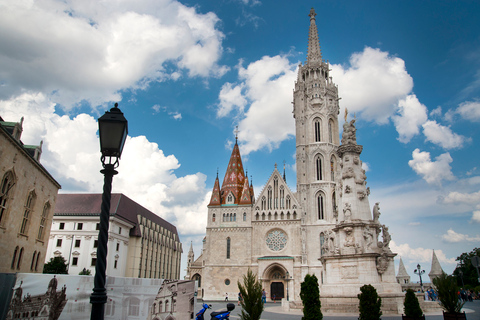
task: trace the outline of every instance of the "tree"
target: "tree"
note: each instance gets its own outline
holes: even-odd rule
[[[359,300],[359,310],[360,314],[359,316],[359,320],[379,320],[382,314],[381,307],[381,299],[378,295],[375,288],[369,284],[361,287],[360,289],[361,293],[357,296]]]
[[[43,274],[68,274],[67,264],[65,259],[61,256],[56,256],[58,257],[51,258],[49,262],[44,264]]]
[[[91,271],[88,269],[84,268],[79,274],[80,275],[91,275]]]
[[[301,283],[301,288],[300,295],[303,305],[303,315],[302,320],[320,320],[323,318],[323,314],[321,312],[321,305],[319,291],[318,280],[316,276],[314,275],[307,274],[304,279],[304,282]]]
[[[461,310],[464,304],[458,296],[458,292],[459,288],[457,285],[456,280],[453,276],[450,276],[444,273],[442,275],[433,279],[433,283],[437,290],[438,294],[438,298],[442,307],[446,312],[451,313],[460,313]]]
[[[478,278],[477,270],[473,265],[471,259],[475,256],[480,257],[480,248],[474,248],[471,252],[463,253],[455,259],[459,262],[457,266],[453,273],[456,276],[458,285],[463,287],[464,286],[467,288],[473,288],[479,285]]]
[[[264,309],[264,305],[262,299],[262,288],[261,284],[258,280],[256,275],[248,268],[247,274],[243,276],[243,285],[237,280],[237,284],[242,297],[241,305],[242,309],[240,316],[240,320],[259,320],[262,313]]]
[[[409,317],[416,318],[420,318],[423,314],[423,312],[421,308],[417,297],[412,289],[407,289],[404,302],[404,311],[406,316]]]

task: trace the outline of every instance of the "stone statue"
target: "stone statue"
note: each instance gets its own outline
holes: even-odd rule
[[[368,250],[373,242],[373,240],[374,236],[372,231],[371,231],[369,227],[366,227],[363,232],[363,236],[365,241],[365,248]]]
[[[351,187],[348,185],[346,185],[345,190],[345,194],[347,194],[351,193]]]
[[[380,213],[379,202],[378,202],[376,203],[375,204],[373,210],[373,217],[374,222],[378,222],[379,220]]]
[[[349,227],[347,227],[344,229],[346,233],[345,246],[346,247],[355,247],[355,238],[352,232],[353,230],[353,228]]]
[[[377,270],[379,274],[383,274],[388,268],[389,259],[388,256],[387,257],[385,253],[378,257],[377,258]]]
[[[391,237],[388,231],[388,227],[387,227],[384,225],[382,225],[383,235],[383,246],[386,250],[387,249],[389,248],[389,244],[391,240]]]
[[[350,221],[351,219],[351,205],[349,203],[345,203],[343,211],[344,213],[344,220],[346,221]]]
[[[343,128],[342,140],[341,141],[342,145],[351,144],[357,145],[356,144],[356,129],[354,124],[356,120],[352,119],[350,123],[346,122],[344,123]]]

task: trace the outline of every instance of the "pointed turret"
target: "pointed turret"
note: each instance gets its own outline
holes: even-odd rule
[[[309,15],[310,19],[309,38],[307,58],[307,65],[311,65],[310,66],[319,64],[322,62],[322,58],[319,41],[318,37],[318,33],[317,29],[315,16],[316,16],[315,10],[312,8]]]
[[[190,267],[190,266],[194,261],[194,255],[193,246],[193,242],[191,242],[191,244],[188,254],[188,259],[187,266]]]
[[[250,194],[252,198],[252,202],[256,201],[255,200],[255,197],[253,185],[253,180],[251,175],[250,182]]]
[[[221,204],[239,204],[245,182],[245,176],[242,162],[238,145],[239,144],[235,143],[230,159],[224,179],[222,185],[220,194],[221,196]]]
[[[252,197],[250,192],[250,188],[248,180],[248,177],[245,177],[244,187],[243,188],[242,193],[239,204],[243,205],[248,204],[252,204]]]
[[[432,283],[433,283],[433,279],[442,275],[444,271],[443,270],[436,255],[434,249],[433,251],[432,257],[432,261],[431,270],[429,274],[428,274]]]
[[[218,176],[218,172],[217,171],[217,176],[215,181],[214,186],[212,193],[211,199],[209,205],[210,206],[217,206],[221,205],[220,188]]]
[[[400,256],[399,268],[398,273],[396,277],[397,278],[397,282],[401,284],[406,284],[410,282],[410,277],[407,272],[401,257]]]

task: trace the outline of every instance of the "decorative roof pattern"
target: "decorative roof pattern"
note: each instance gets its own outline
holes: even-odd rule
[[[247,178],[246,176],[243,189],[239,204],[243,205],[246,204],[252,204],[252,196],[250,192],[250,188],[248,180],[248,176]]]
[[[221,205],[220,187],[219,182],[218,175],[217,175],[212,193],[211,199],[209,205],[210,206]]]
[[[221,190],[221,204],[226,204],[226,198],[231,191],[234,197],[234,204],[239,204],[243,189],[245,181],[245,175],[241,158],[239,148],[237,142],[233,149],[227,169],[222,185]]]

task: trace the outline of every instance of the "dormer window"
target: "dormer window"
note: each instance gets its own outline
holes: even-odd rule
[[[227,197],[226,202],[228,204],[234,204],[235,198],[232,193],[229,193]]]

